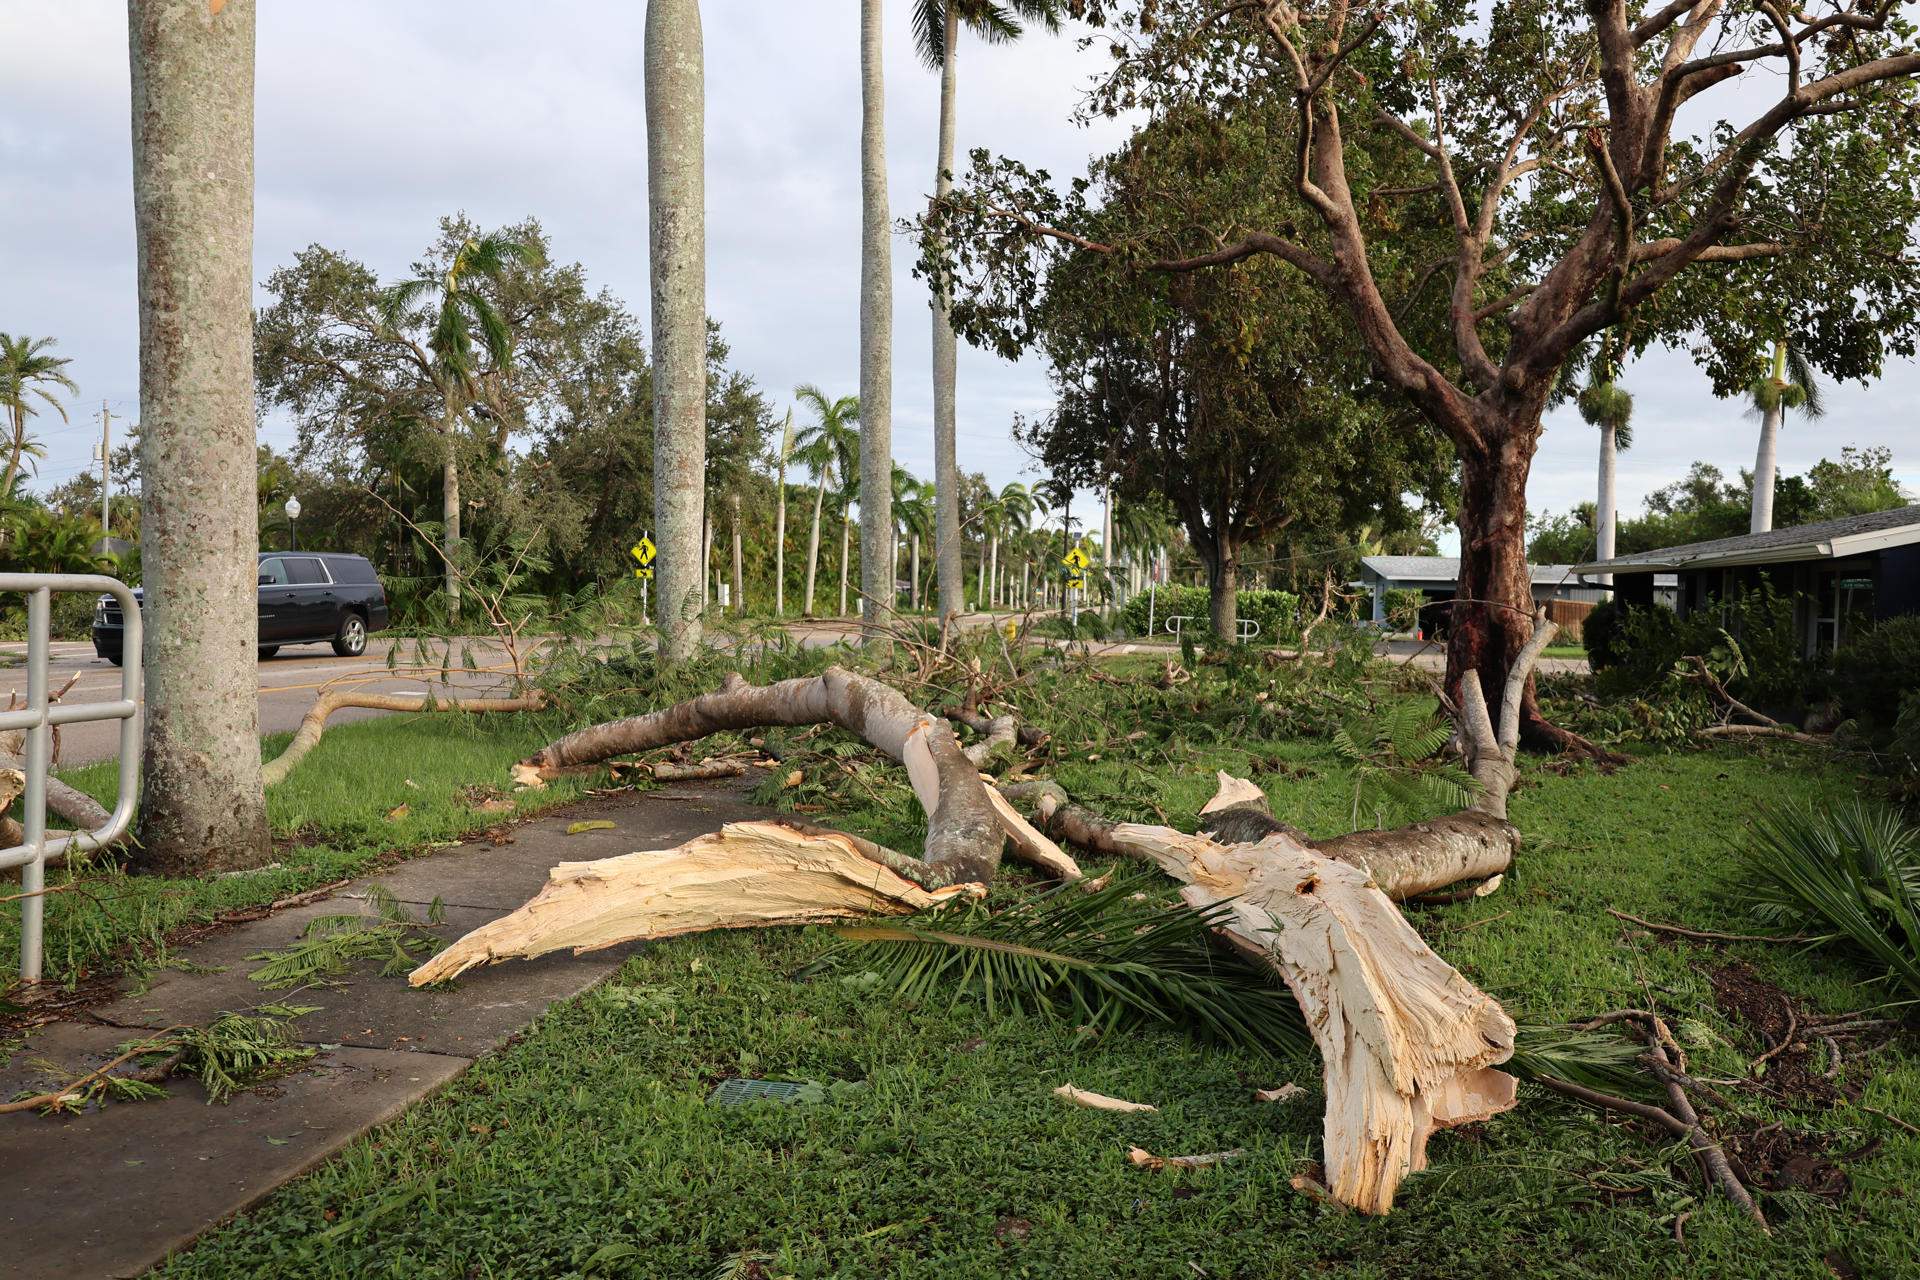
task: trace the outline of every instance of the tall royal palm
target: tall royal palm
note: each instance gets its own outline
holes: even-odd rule
[[[257,687],[256,432],[253,372],[254,0],[228,0],[222,5],[129,3],[133,188],[138,270],[145,705],[139,826],[133,856],[140,866],[174,875],[205,875],[261,865],[271,855],[260,760]]]
[[[388,330],[400,333],[417,320],[432,319],[428,348],[429,375],[441,397],[438,431],[442,450],[442,550],[445,561],[445,588],[450,616],[458,613],[461,591],[458,567],[461,541],[460,446],[467,409],[474,397],[483,357],[489,369],[502,372],[513,363],[512,331],[487,294],[486,287],[499,281],[511,264],[537,262],[538,250],[502,232],[465,239],[446,263],[382,290],[379,319]]]
[[[645,89],[648,155],[650,284],[654,338],[654,513],[662,655],[671,662],[685,659],[698,646],[701,633],[700,605],[706,569],[702,545],[705,501],[707,365],[704,198],[704,81],[701,19],[697,0],[649,0],[645,28]]]
[[[1750,389],[1752,411],[1760,417],[1761,425],[1751,499],[1750,532],[1766,532],[1772,528],[1779,433],[1787,410],[1796,408],[1810,418],[1822,417],[1824,410],[1819,387],[1812,370],[1800,349],[1782,341],[1773,343],[1770,376],[1757,380]]]
[[[1596,559],[1609,560],[1616,554],[1617,540],[1616,456],[1618,451],[1629,448],[1632,442],[1631,421],[1634,397],[1613,380],[1610,371],[1604,371],[1580,393],[1577,400],[1578,409],[1584,421],[1600,430],[1598,488],[1595,515]],[[1611,586],[1612,575],[1607,573],[1598,580]]]
[[[857,474],[859,398],[851,395],[832,400],[814,384],[805,384],[795,389],[795,398],[814,414],[815,421],[797,432],[794,439],[794,457],[815,476],[816,490],[809,540],[804,613],[813,614],[820,543],[820,530],[825,496],[831,478],[837,469],[845,482]]]
[[[893,523],[891,513],[891,342],[892,308],[890,234],[885,158],[882,0],[862,0],[860,61],[862,94],[861,166],[862,181],[862,258],[860,320],[861,488],[862,616],[870,635],[883,621],[883,609],[891,600]]]
[[[9,435],[4,475],[0,477],[0,498],[11,494],[23,459],[39,452],[27,435],[27,420],[36,414],[35,400],[53,409],[65,423],[68,419],[65,407],[53,393],[54,388],[77,396],[79,388],[64,371],[71,359],[52,355],[48,349],[55,345],[55,339],[0,333],[0,406],[7,411]]]
[[[988,0],[916,0],[912,20],[916,48],[924,62],[942,73],[934,202],[949,195],[954,161],[957,108],[957,43],[962,27],[992,44],[1013,40],[1022,32],[1018,18],[1040,21],[1050,30],[1058,29],[1062,0],[1010,0],[1004,4]],[[957,460],[957,357],[949,290],[936,278],[932,298],[932,360],[936,522],[935,553],[940,613],[944,616],[965,612],[960,496],[961,478]]]

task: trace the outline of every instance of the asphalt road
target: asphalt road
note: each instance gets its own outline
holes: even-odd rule
[[[283,647],[275,657],[258,661],[261,731],[269,733],[294,730],[324,685],[348,686],[365,693],[420,693],[431,687],[439,691],[498,692],[504,684],[502,675],[456,671],[442,684],[438,673],[392,672],[386,660],[390,641],[376,635],[361,658],[340,658],[325,644]],[[50,689],[57,691],[74,679],[62,703],[113,701],[121,695],[121,669],[95,656],[91,642],[54,642],[49,667]],[[117,752],[119,728],[117,720],[66,725],[60,731],[59,764],[73,764],[111,757]],[[11,695],[24,705],[26,678],[23,643],[0,645],[0,707]],[[492,640],[455,641],[454,665],[463,665],[462,645],[471,651],[476,666],[505,665],[505,651]],[[386,713],[351,708],[335,713],[330,725]],[[416,642],[401,639],[399,661],[409,665],[416,657]]]

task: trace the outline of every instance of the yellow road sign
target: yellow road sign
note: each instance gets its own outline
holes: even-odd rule
[[[657,549],[651,538],[643,534],[639,541],[630,549],[630,553],[633,557],[643,568],[652,564],[657,554]]]
[[[654,576],[654,570],[650,567],[635,568],[634,573],[637,579],[646,580],[651,580]]]
[[[1080,546],[1076,545],[1067,552],[1064,558],[1064,563],[1076,570],[1086,569],[1090,563],[1090,558],[1085,550]]]
[[[1069,589],[1085,589],[1085,578],[1076,576],[1068,578],[1066,584]]]
[[[1014,618],[1007,618],[1003,625],[1003,629],[1005,636],[1008,641],[1012,641],[1017,638],[1018,628],[1018,621]]]

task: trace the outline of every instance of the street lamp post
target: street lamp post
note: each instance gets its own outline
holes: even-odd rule
[[[290,496],[286,502],[284,509],[290,521],[291,545],[291,550],[297,551],[298,547],[297,536],[297,521],[302,507],[297,496]]]

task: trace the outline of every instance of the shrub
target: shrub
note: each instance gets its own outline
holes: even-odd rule
[[[1802,656],[1800,631],[1795,620],[1797,597],[1763,583],[1716,608],[1701,610],[1683,619],[1664,607],[1614,604],[1599,607],[1586,619],[1586,643],[1596,671],[1596,689],[1605,697],[1644,695],[1667,681],[1680,659],[1694,654],[1708,659],[1735,695],[1752,705],[1791,712],[1823,695],[1825,680],[1817,667]]]
[[[1300,628],[1300,598],[1292,592],[1269,590],[1242,590],[1236,593],[1237,616],[1260,623],[1256,643],[1274,644],[1297,638]],[[1156,631],[1165,634],[1164,620],[1170,616],[1185,615],[1197,619],[1197,629],[1206,630],[1211,596],[1205,587],[1168,585],[1155,590],[1153,606],[1153,624]],[[1143,592],[1132,597],[1121,610],[1119,622],[1133,634],[1144,634],[1148,624],[1149,593]]]
[[[1901,711],[1903,698],[1920,687],[1920,616],[1902,616],[1884,620],[1854,637],[1836,653],[1833,666],[1833,690],[1846,712],[1859,720],[1861,728],[1878,741],[1890,734]]]
[[[1419,625],[1419,612],[1426,603],[1425,593],[1417,589],[1391,589],[1386,592],[1384,601],[1388,626],[1398,630],[1411,630]]]
[[[1623,659],[1624,655],[1618,646],[1621,639],[1620,630],[1628,606],[1617,600],[1608,600],[1598,603],[1582,622],[1582,637],[1591,670],[1596,672],[1618,665]]]

